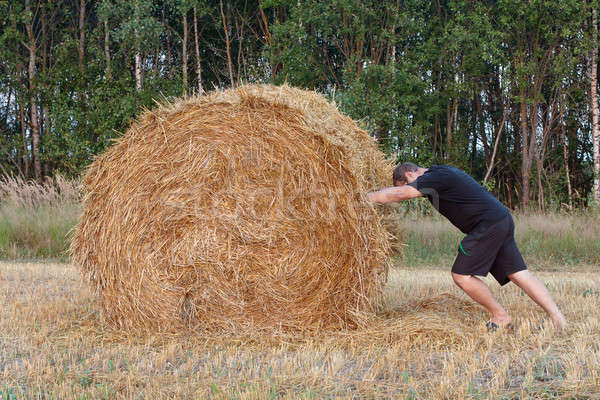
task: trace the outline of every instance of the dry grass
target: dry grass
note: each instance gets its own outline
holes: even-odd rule
[[[66,259],[69,233],[75,224],[80,213],[80,199],[79,184],[78,180],[68,180],[58,175],[53,179],[48,179],[42,183],[31,181],[26,181],[18,177],[0,176],[0,258],[19,259],[23,258],[32,259]]]
[[[600,265],[600,218],[590,210],[583,210],[577,213],[514,214],[516,242],[530,268],[535,269],[564,271],[566,269],[580,271],[595,265]],[[437,214],[425,217],[419,214],[407,213],[403,214],[401,208],[395,207],[400,211],[396,216],[405,244],[400,262],[403,266],[410,267],[434,266],[438,267],[451,266],[456,255],[458,245],[464,235],[444,218]]]
[[[17,176],[5,176],[0,176],[0,204],[26,208],[30,209],[46,205],[52,205],[70,203],[77,203],[80,199],[80,189],[78,180],[69,180],[60,175],[56,175],[56,177],[47,179],[43,182],[29,181]]]
[[[98,306],[74,268],[68,265],[0,263],[0,398],[110,399],[203,398],[283,399],[300,398],[449,398],[600,398],[600,277],[596,271],[581,273],[536,273],[549,287],[571,324],[570,330],[563,333],[554,332],[542,311],[511,284],[501,290],[491,281],[491,287],[512,314],[517,327],[514,332],[488,334],[483,329],[486,313],[454,288],[447,270],[392,270],[385,294],[386,310],[367,329],[310,336],[241,334],[234,336],[216,336],[186,332],[179,335],[156,335],[144,338],[103,330],[97,312]]]

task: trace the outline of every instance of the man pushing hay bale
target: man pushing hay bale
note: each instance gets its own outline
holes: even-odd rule
[[[244,329],[301,330],[348,328],[364,325],[378,304],[389,248],[388,235],[379,216],[364,194],[388,177],[391,168],[371,138],[317,94],[287,87],[247,86],[185,100],[144,114],[106,153],[98,157],[88,170],[84,180],[83,212],[71,246],[72,258],[99,296],[105,321],[118,328],[171,331],[187,328],[236,332]]]

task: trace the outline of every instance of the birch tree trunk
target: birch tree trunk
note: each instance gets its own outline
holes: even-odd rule
[[[139,33],[137,27],[139,23],[139,13],[140,13],[138,0],[135,0],[135,14],[136,12],[135,21],[136,27],[134,28],[135,44],[136,50],[135,56],[135,68],[136,90],[141,92],[142,86],[142,68],[141,64],[142,62],[141,58]]]
[[[226,41],[226,46],[227,62],[229,75],[231,86],[235,86],[234,78],[233,73],[233,69],[231,56],[229,31],[226,17],[223,8],[223,2],[224,1],[220,0],[219,3],[222,20],[223,27],[225,35]]]
[[[19,120],[21,131],[21,143],[17,152],[23,152],[20,158],[22,165],[21,171],[23,171],[23,178],[28,178],[29,174],[30,158],[27,143],[27,134],[23,107],[19,102],[19,94],[17,90],[15,94],[15,101],[14,114],[15,120]],[[15,81],[19,86],[21,85],[20,81],[25,67],[21,61],[21,57],[15,57],[16,69],[16,74]],[[10,24],[15,32],[17,29],[16,20],[13,19]],[[16,46],[17,50],[16,53],[20,53],[20,48]]]
[[[22,159],[23,166],[22,170],[24,171],[23,176],[26,179],[29,175],[30,163],[30,159],[27,142],[27,136],[24,111],[22,106],[18,106],[18,111],[21,128],[21,135],[23,156]],[[17,110],[17,107],[14,109]]]
[[[183,24],[183,29],[182,52],[182,68],[183,90],[183,94],[186,95],[187,93],[188,80],[187,67],[187,43],[188,37],[187,39],[188,34],[187,17],[187,9],[182,10],[183,18],[182,20]]]
[[[167,60],[167,65],[168,75],[169,79],[173,79],[173,75],[172,56],[171,43],[170,36],[170,32],[167,32],[166,40],[167,48],[167,57],[166,62]]]
[[[78,98],[79,103],[78,107],[82,115],[87,115],[87,84],[85,74],[85,66],[84,62],[85,54],[85,24],[86,0],[79,0],[79,11],[78,28],[79,32],[78,55],[79,81]],[[88,129],[88,120],[84,117],[78,121],[79,128],[89,132],[90,138],[93,136],[93,129]],[[47,170],[46,163],[43,164],[44,170]],[[42,106],[42,112],[44,111]]]
[[[197,78],[198,92],[199,94],[203,93],[202,82],[201,67],[201,63],[199,47],[199,39],[197,21],[197,7],[194,5],[193,10],[194,37],[195,46],[196,66]]]
[[[141,54],[139,50],[136,50],[135,57],[135,69],[136,89],[137,91],[141,91],[142,87],[142,77],[141,58]],[[135,31],[135,36],[138,37],[138,32],[136,28]],[[140,39],[136,39],[136,42],[139,42],[139,40]]]
[[[493,150],[486,174],[483,181],[484,185],[486,183],[494,167],[495,157],[497,152],[498,146],[503,129],[508,113],[509,108],[506,105],[504,108],[503,117],[498,129],[498,133],[497,133]]]
[[[240,21],[237,20],[237,18],[233,20],[235,20],[238,43],[237,66],[238,66],[237,73],[238,81],[240,81],[243,76],[248,76],[247,73],[245,59],[243,56],[243,48],[244,28],[245,22],[240,14]]]
[[[458,104],[458,100],[455,98],[453,101],[452,109],[450,106],[450,103],[448,103],[447,108],[447,116],[446,139],[446,145],[445,160],[449,160],[452,146],[452,138],[453,134],[452,125],[456,121],[457,115]]]
[[[598,48],[596,45],[592,50],[591,58],[590,62],[591,66],[590,75],[590,96],[592,116],[592,130],[593,152],[594,175],[593,192],[593,196],[594,202],[599,203],[600,201],[600,161],[599,138],[598,115],[597,80],[597,58]],[[597,12],[594,7],[592,10],[592,30],[594,33],[594,38],[597,39],[598,35],[597,16]]]
[[[259,4],[260,19],[262,30],[265,40],[265,44],[270,48],[272,48],[271,33],[269,29],[269,21],[267,17],[264,12],[263,8]],[[275,78],[277,67],[274,63],[274,52],[270,50],[269,55],[269,60],[271,79]]]
[[[85,33],[84,26],[85,20],[86,4],[86,0],[80,0],[79,9],[79,35],[78,58],[78,64],[80,73],[83,77],[84,67],[84,53]]]
[[[110,48],[108,23],[108,19],[105,19],[103,23],[104,23],[104,50],[106,62],[106,65],[105,74],[107,78],[110,78],[111,74],[111,67]]]
[[[26,46],[29,51],[28,78],[29,81],[30,111],[31,148],[34,173],[34,176],[38,181],[41,177],[41,166],[39,152],[40,130],[37,101],[34,91],[35,89],[36,66],[37,45],[35,35],[33,31],[33,22],[29,19],[26,23],[26,29],[29,42]],[[25,9],[27,15],[31,15],[30,0],[25,0]]]
[[[564,104],[561,100],[560,110],[561,128],[561,138],[563,153],[563,159],[565,171],[565,175],[567,183],[568,195],[568,206],[569,210],[572,210],[572,189],[571,185],[568,158],[568,154],[566,142],[566,123],[564,120]]]
[[[522,94],[521,101],[521,108],[520,112],[521,118],[521,151],[522,163],[521,167],[522,173],[522,186],[521,201],[522,211],[526,211],[529,205],[530,174],[529,155],[528,139],[529,137],[527,127],[527,110],[525,102],[524,94]]]
[[[544,204],[544,195],[541,178],[543,166],[543,161],[540,154],[545,150],[542,148],[538,148],[537,130],[539,122],[538,114],[539,110],[538,104],[535,101],[531,109],[531,127],[529,149],[529,159],[528,163],[530,167],[533,165],[533,161],[535,158],[537,177],[538,199],[538,209],[543,212]]]

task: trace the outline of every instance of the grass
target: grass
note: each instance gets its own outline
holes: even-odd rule
[[[78,204],[61,204],[59,205],[44,205],[33,207],[11,206],[4,206],[0,208],[0,258],[7,259],[50,259],[67,260],[68,242],[71,230],[76,224],[80,208]]]
[[[17,177],[7,177],[0,179],[0,259],[51,259],[66,260],[71,229],[75,226],[80,212],[78,183],[58,176],[41,184],[33,181],[25,181]]]
[[[600,398],[600,319],[597,311],[600,306],[600,278],[597,272],[537,272],[538,277],[547,284],[571,324],[567,332],[554,332],[542,311],[512,284],[500,289],[496,283],[489,282],[492,289],[513,316],[516,328],[513,332],[487,333],[483,327],[487,314],[454,287],[446,270],[394,268],[386,292],[386,308],[364,331],[324,332],[316,337],[245,335],[225,336],[186,332],[179,335],[156,335],[137,337],[104,329],[93,297],[81,282],[77,270],[66,264],[4,263],[0,267],[0,398],[91,399],[206,399],[279,399],[374,398],[429,399]]]
[[[600,265],[600,219],[593,214],[565,214],[557,213],[535,214],[516,214],[514,215],[515,225],[515,239],[528,265],[534,269],[552,269],[557,270],[581,268],[592,265]],[[404,254],[398,261],[402,266],[433,266],[450,268],[456,256],[458,245],[464,236],[461,232],[441,216],[429,216],[425,217],[409,214],[401,219],[403,228]]]
[[[0,178],[0,259],[8,260],[23,259],[47,259],[68,262],[67,251],[71,230],[75,225],[81,212],[79,186],[78,181],[70,181],[58,176],[41,184],[12,177]],[[583,212],[570,214],[552,212],[544,214],[515,214],[517,244],[529,265],[535,269],[553,269],[576,268],[591,265],[600,265],[600,219],[597,214]],[[397,261],[401,266],[412,267],[431,266],[449,268],[452,264],[460,241],[464,235],[435,211],[431,216],[431,207],[426,207],[426,201],[422,200],[398,206],[398,223],[403,233],[403,256]]]

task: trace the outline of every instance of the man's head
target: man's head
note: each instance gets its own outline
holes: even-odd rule
[[[418,177],[424,173],[425,169],[420,167],[415,164],[408,162],[397,165],[393,172],[393,180],[394,186],[401,186],[410,183],[414,182]]]

